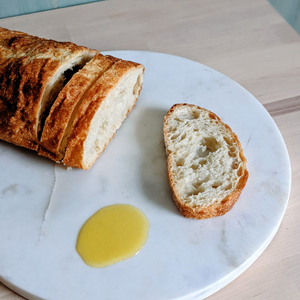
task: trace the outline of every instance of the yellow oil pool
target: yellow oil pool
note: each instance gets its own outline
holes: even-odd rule
[[[129,258],[137,254],[146,242],[148,236],[149,224],[148,220],[142,211],[133,206],[125,204],[118,204],[105,207],[101,209],[91,216],[82,227],[79,233],[77,241],[76,250],[86,264],[93,267],[103,268]]]

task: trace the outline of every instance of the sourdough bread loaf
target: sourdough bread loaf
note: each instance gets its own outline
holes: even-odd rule
[[[0,28],[0,139],[37,151],[41,155],[45,156],[57,162],[63,161],[66,166],[89,169],[103,151],[135,104],[142,88],[144,69],[143,65],[109,56],[104,56],[97,51],[66,42],[58,42],[41,38],[17,31]]]
[[[167,155],[167,164],[169,181],[172,192],[172,197],[177,207],[182,215],[188,218],[204,219],[223,215],[231,209],[239,197],[246,184],[248,177],[248,172],[246,166],[246,159],[243,153],[243,150],[237,136],[233,133],[229,126],[223,123],[217,115],[205,109],[194,105],[186,104],[174,104],[165,116],[163,129]]]

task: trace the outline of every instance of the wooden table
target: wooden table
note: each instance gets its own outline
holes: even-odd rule
[[[264,105],[276,122],[286,142],[292,166],[292,189],[288,207],[279,231],[267,249],[251,267],[233,282],[208,299],[223,299],[300,299],[300,235],[298,231],[300,224],[300,206],[298,201],[300,194],[300,37],[271,6],[266,0],[163,0],[125,0],[121,1],[111,0],[101,2],[0,20],[0,26],[25,32],[47,38],[72,42],[101,50],[120,50],[124,49],[162,52],[181,56],[200,62],[217,70],[231,78],[243,86]],[[23,299],[0,283],[0,300]]]

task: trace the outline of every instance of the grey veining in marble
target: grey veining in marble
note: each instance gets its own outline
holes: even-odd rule
[[[29,151],[0,141],[0,280],[29,299],[71,300],[88,299],[143,299],[147,300],[172,299],[204,299],[233,280],[248,268],[261,254],[275,235],[283,217],[288,200],[290,188],[290,164],[285,144],[273,120],[259,102],[239,85],[223,75],[201,64],[182,58],[164,54],[134,51],[116,51],[109,54],[143,63],[146,68],[144,87],[137,104],[112,141],[93,167],[88,171],[75,169],[69,170]],[[222,217],[205,220],[192,220],[181,217],[172,201],[167,177],[166,160],[162,129],[164,115],[173,104],[183,102],[193,103],[213,111],[239,135],[248,162],[249,180],[240,198],[232,210]],[[85,265],[75,250],[77,235],[84,222],[100,208],[117,203],[126,203],[136,206],[144,212],[150,223],[149,237],[143,249],[133,258],[103,269],[95,269]]]

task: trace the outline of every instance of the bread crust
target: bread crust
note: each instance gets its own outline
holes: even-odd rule
[[[10,58],[0,60],[0,138],[8,142],[34,150],[38,149],[39,142],[38,135],[38,115],[40,108],[40,100],[45,89],[51,73],[58,67],[59,63],[48,59],[40,59],[29,62],[27,58]]]
[[[171,188],[172,198],[176,206],[181,214],[185,217],[195,219],[205,219],[219,216],[223,215],[232,209],[232,208],[238,199],[247,182],[249,175],[246,165],[247,161],[243,153],[243,150],[241,144],[236,135],[227,124],[223,123],[219,117],[214,113],[206,109],[197,106],[184,103],[182,104],[176,104],[172,106],[166,115],[164,119],[164,126],[163,131],[165,140],[167,156],[167,163],[168,175],[169,183]],[[166,141],[167,137],[168,119],[175,109],[184,106],[194,106],[198,109],[204,110],[209,113],[209,117],[216,120],[229,130],[233,138],[238,145],[239,149],[239,154],[242,161],[243,167],[243,174],[240,178],[234,191],[223,199],[219,199],[218,203],[212,205],[203,207],[194,205],[196,206],[191,205],[183,200],[180,196],[175,182],[173,169],[174,161],[168,150],[167,145],[168,141]]]
[[[100,52],[99,51],[90,49],[86,47],[82,46],[78,46],[71,42],[60,42],[49,39],[42,38],[35,36],[33,36],[23,32],[10,30],[5,28],[0,28],[0,58],[15,57],[30,57],[32,61],[32,59],[50,59],[54,60],[63,61],[70,58],[86,52],[90,53],[92,57]]]
[[[93,163],[88,166],[84,165],[83,161],[84,153],[84,143],[88,135],[90,126],[94,116],[99,109],[101,109],[101,104],[115,88],[124,76],[133,69],[138,68],[145,69],[142,65],[129,61],[119,60],[102,76],[98,80],[90,90],[78,109],[73,125],[72,133],[70,137],[63,162],[67,167],[76,167],[87,170]],[[113,137],[113,135],[105,146],[106,147]],[[127,112],[127,116],[135,104]],[[135,101],[137,101],[140,90],[139,91]]]
[[[39,132],[41,128],[40,117],[43,96],[53,77],[69,62],[75,61],[82,56],[88,56],[92,57],[99,52],[85,47],[81,47],[69,42],[58,42],[41,38],[17,31],[11,31],[4,28],[0,28],[0,138],[8,142],[37,151],[39,146]]]
[[[39,154],[47,157],[57,162],[63,158],[65,153],[65,148],[62,144],[64,139],[66,139],[67,129],[71,124],[78,107],[83,99],[97,79],[103,75],[118,59],[110,56],[104,56],[101,54],[97,54],[85,67],[77,72],[65,86],[59,94],[52,106],[49,114],[46,120],[44,128],[41,137]]]

